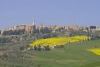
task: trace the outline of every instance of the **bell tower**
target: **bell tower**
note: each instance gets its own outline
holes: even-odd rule
[[[33,17],[33,22],[32,24],[34,27],[35,23],[35,19]]]
[[[36,31],[36,27],[35,20],[33,17],[32,27],[33,25],[33,33],[37,32]]]

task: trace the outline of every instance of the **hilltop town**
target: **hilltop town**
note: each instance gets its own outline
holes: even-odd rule
[[[58,36],[66,36],[81,35],[86,35],[94,37],[100,37],[100,27],[94,26],[87,26],[89,27],[86,26],[72,25],[58,26],[60,25],[42,25],[44,24],[40,25],[36,25],[35,23],[37,22],[33,22],[32,24],[28,24],[24,25],[25,24],[21,25],[17,25],[9,28],[8,29],[0,30],[0,35],[1,41],[0,42],[3,43],[2,38],[4,41],[4,38],[7,38],[9,43],[9,37],[11,40],[11,42],[15,42],[25,40],[33,40],[41,38],[46,38]]]

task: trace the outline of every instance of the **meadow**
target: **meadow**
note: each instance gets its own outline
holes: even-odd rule
[[[20,50],[18,49],[20,49],[19,46],[30,44],[32,42],[29,42],[29,43],[25,41],[26,42],[21,42],[17,44],[14,44],[10,45],[9,43],[9,45],[5,47],[4,45],[0,46],[0,47],[9,49],[6,51],[5,51],[7,54],[7,56],[0,56],[0,67],[100,67],[100,56],[90,51],[89,50],[89,49],[96,48],[100,48],[100,40],[88,40],[90,41],[78,42],[72,43],[64,45],[64,47],[62,48],[56,48],[49,51],[37,51],[31,50],[23,52]]]

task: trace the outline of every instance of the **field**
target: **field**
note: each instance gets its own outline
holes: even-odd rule
[[[100,40],[89,40],[91,41],[87,41],[78,43],[68,44],[63,47],[65,48],[56,48],[49,51],[36,51],[32,50],[23,52],[18,49],[20,49],[19,46],[27,45],[28,44],[32,42],[29,42],[29,43],[25,41],[26,42],[20,42],[17,44],[2,45],[1,43],[0,48],[4,49],[3,53],[4,52],[5,54],[2,56],[0,56],[0,67],[100,67],[100,56],[93,53],[94,52],[88,51],[88,49],[95,48],[100,48]],[[7,50],[5,50],[6,49],[7,47]]]
[[[89,52],[92,52],[97,55],[100,55],[100,48],[92,48],[87,50],[91,51]]]
[[[58,46],[64,46],[66,44],[79,42],[86,41],[90,39],[90,37],[82,35],[81,36],[77,36],[67,37],[55,37],[43,39],[39,39],[34,41],[31,43],[29,48],[40,47],[40,48],[43,47],[47,46],[55,48],[53,47]]]

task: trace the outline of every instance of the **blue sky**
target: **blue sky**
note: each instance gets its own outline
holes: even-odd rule
[[[34,18],[37,23],[35,24],[48,24],[46,25],[50,24],[67,25],[71,24],[86,25],[100,25],[100,0],[0,0],[0,28],[3,28],[8,27],[13,25],[22,24],[32,24],[32,19]]]

